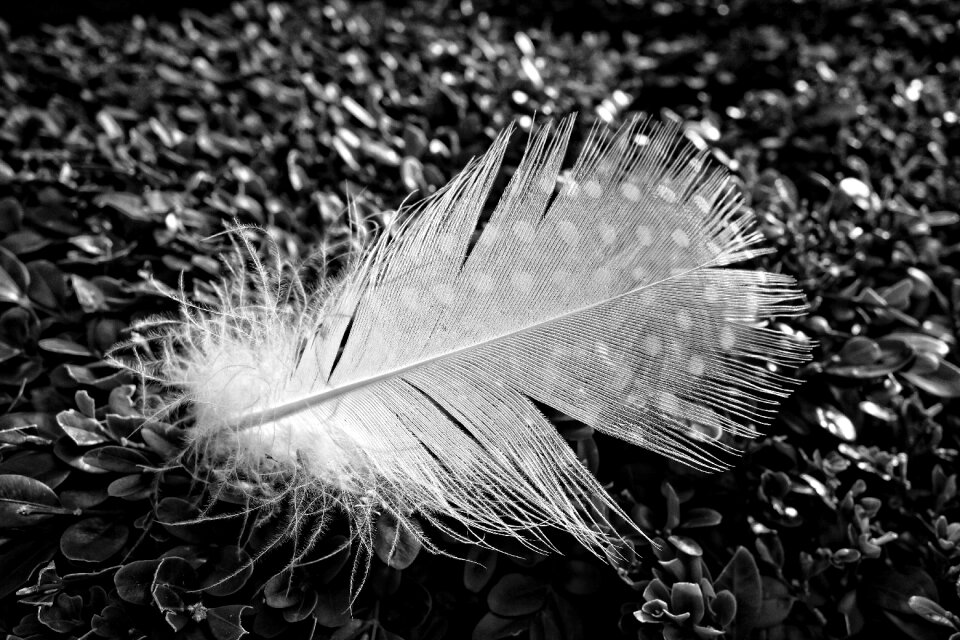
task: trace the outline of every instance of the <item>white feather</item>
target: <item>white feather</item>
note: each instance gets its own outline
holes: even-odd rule
[[[153,365],[158,377],[179,391],[170,402],[193,407],[192,437],[210,461],[228,462],[268,483],[268,469],[302,474],[322,498],[351,510],[358,530],[368,531],[377,513],[385,510],[403,519],[414,513],[452,534],[475,539],[486,533],[512,535],[543,548],[545,527],[559,527],[594,549],[603,544],[608,512],[620,512],[531,400],[556,409],[603,432],[705,470],[724,468],[722,433],[750,436],[771,418],[791,382],[767,365],[792,367],[805,359],[806,347],[760,325],[771,317],[797,315],[804,305],[787,276],[725,267],[758,255],[760,238],[723,175],[703,170],[704,157],[680,142],[676,131],[636,120],[615,133],[595,128],[571,171],[559,174],[574,121],[568,118],[554,131],[547,126],[532,137],[522,161],[474,245],[472,241],[509,140],[509,130],[443,190],[418,206],[395,233],[385,234],[338,285],[310,295],[295,280],[260,260],[222,284],[218,310],[185,309],[183,322],[164,339],[164,352]]]

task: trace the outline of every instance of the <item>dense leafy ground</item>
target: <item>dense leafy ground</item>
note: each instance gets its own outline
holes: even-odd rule
[[[341,2],[306,8],[249,0],[219,14],[97,25],[87,21],[24,35],[0,33],[0,596],[0,632],[23,638],[203,637],[364,638],[711,638],[945,638],[960,630],[960,509],[956,485],[960,377],[955,351],[960,309],[960,153],[960,6],[948,0],[845,2],[674,0],[595,3],[586,19],[565,3],[417,3],[411,8]],[[248,565],[284,525],[284,510],[185,526],[199,511],[228,515],[240,508],[225,496],[210,506],[204,486],[173,465],[184,425],[145,421],[153,390],[101,363],[104,354],[138,318],[176,308],[166,294],[179,283],[197,300],[207,300],[227,240],[212,237],[233,220],[258,225],[294,258],[322,250],[316,268],[336,273],[346,252],[362,246],[410,192],[430,193],[487,146],[499,127],[579,110],[581,131],[597,119],[614,125],[636,110],[682,124],[688,138],[733,171],[776,252],[763,265],[796,275],[813,308],[807,320],[777,328],[818,341],[814,361],[798,373],[805,381],[764,438],[738,444],[747,452],[731,472],[707,477],[564,424],[572,445],[661,548],[637,540],[617,571],[558,539],[567,554],[545,557],[451,549],[480,564],[414,552],[375,563],[351,615],[345,612],[350,560],[346,551],[288,572],[289,544]],[[309,557],[323,558],[345,538],[335,525]]]

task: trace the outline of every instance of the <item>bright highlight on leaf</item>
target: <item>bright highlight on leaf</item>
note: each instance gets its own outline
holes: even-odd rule
[[[412,516],[461,540],[476,541],[489,533],[514,536],[537,548],[551,548],[545,530],[564,529],[593,550],[603,546],[610,529],[607,516],[620,511],[532,401],[556,409],[603,432],[704,470],[721,470],[731,449],[723,435],[752,436],[771,419],[792,381],[776,372],[806,359],[806,346],[762,325],[773,316],[797,316],[805,308],[790,277],[728,267],[764,252],[737,195],[721,175],[704,169],[704,156],[681,142],[675,130],[636,120],[615,133],[595,128],[570,171],[560,172],[574,123],[572,118],[533,134],[523,160],[488,220],[484,207],[511,135],[509,130],[444,189],[416,207],[393,233],[384,234],[340,282],[309,293],[279,260],[257,260],[251,246],[241,249],[251,266],[235,270],[219,288],[219,308],[197,309],[184,302],[182,321],[161,337],[162,352],[142,369],[171,388],[168,408],[190,407],[194,450],[229,483],[273,491],[294,477],[311,491],[302,506],[317,515],[337,506],[347,511],[360,539],[372,544],[377,517],[388,513],[397,535],[387,550],[389,557],[420,544],[435,549]]]

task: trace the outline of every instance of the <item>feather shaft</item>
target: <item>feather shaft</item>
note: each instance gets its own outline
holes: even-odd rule
[[[681,277],[695,270],[670,276],[656,283],[645,285],[610,298],[602,300],[588,306],[568,311],[559,315],[476,343],[443,353],[384,372],[348,383],[242,417],[228,428],[246,429],[265,425],[307,410],[314,406],[334,400],[341,396],[390,379],[401,377],[421,367],[431,365],[446,359],[451,359],[500,341],[516,337],[550,324],[632,295],[652,286],[662,286],[675,278]]]

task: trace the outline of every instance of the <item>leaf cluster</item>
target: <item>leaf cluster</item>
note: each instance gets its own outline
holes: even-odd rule
[[[185,11],[177,23],[142,17],[100,26],[87,20],[18,37],[0,26],[0,601],[0,631],[12,638],[389,638],[850,638],[955,638],[960,631],[960,502],[957,498],[958,362],[960,148],[958,64],[953,48],[959,9],[947,0],[801,4],[780,2],[596,2],[591,24],[570,20],[568,3],[461,3],[458,12],[435,5],[275,3],[246,0],[218,14]],[[613,568],[556,537],[564,556],[541,556],[491,540],[499,550],[450,545],[452,558],[420,553],[394,522],[381,522],[372,567],[362,587],[349,581],[357,556],[346,529],[333,521],[308,552],[279,535],[290,526],[290,501],[253,509],[243,492],[217,491],[179,466],[184,428],[179,415],[156,419],[151,384],[106,366],[104,356],[136,320],[175,310],[168,294],[181,286],[191,299],[207,303],[227,243],[215,235],[234,220],[258,225],[295,261],[317,252],[307,269],[329,275],[393,219],[392,210],[413,190],[424,196],[443,184],[510,119],[529,130],[533,114],[556,115],[579,109],[589,119],[614,124],[630,111],[645,111],[683,125],[687,138],[732,172],[775,252],[762,266],[797,276],[813,308],[805,322],[772,326],[817,341],[816,360],[798,374],[806,381],[764,438],[737,444],[747,452],[733,471],[709,477],[617,445],[562,416],[551,416],[578,455],[655,544],[638,537],[608,551]],[[543,21],[547,9],[558,9],[552,31]]]

